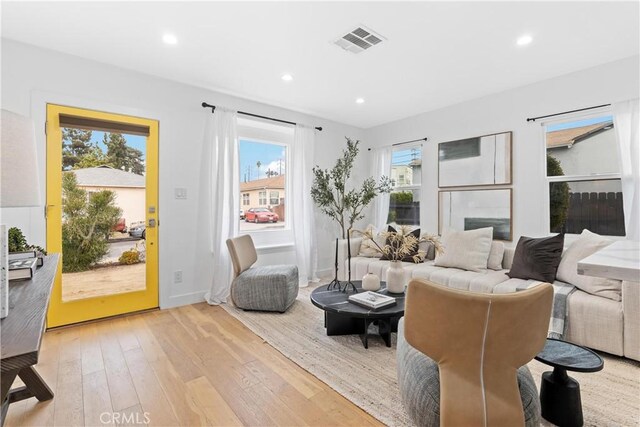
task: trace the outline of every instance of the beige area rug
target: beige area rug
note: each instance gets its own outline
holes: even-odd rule
[[[395,351],[397,334],[393,334],[392,348],[387,348],[380,337],[369,338],[369,350],[365,349],[358,335],[327,337],[323,324],[323,312],[311,304],[309,296],[314,287],[301,289],[297,301],[285,314],[276,314],[256,312],[245,312],[230,305],[222,305],[226,310],[288,358],[324,382],[358,406],[385,424],[392,426],[413,425],[402,406],[397,383]],[[604,370],[594,373],[569,373],[580,382],[585,426],[640,426],[640,363],[601,353],[605,361]],[[529,366],[538,386],[541,374],[551,368],[533,360]]]

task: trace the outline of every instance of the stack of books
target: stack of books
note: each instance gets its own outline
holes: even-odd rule
[[[378,310],[392,306],[396,305],[396,299],[388,296],[379,294],[371,291],[354,294],[349,296],[349,301],[353,303],[372,310]]]
[[[8,278],[10,281],[15,280],[28,280],[32,279],[38,266],[42,265],[42,258],[38,258],[36,251],[28,251],[24,252],[9,253],[8,268],[9,266]]]

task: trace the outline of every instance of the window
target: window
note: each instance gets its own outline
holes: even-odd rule
[[[240,224],[239,231],[245,233],[251,233],[257,247],[290,244],[294,239],[287,220],[290,208],[287,204],[289,192],[289,180],[287,173],[289,147],[293,140],[293,127],[258,120],[238,118],[239,146],[239,162],[241,203],[244,210],[244,218],[239,218]]]
[[[394,150],[392,155],[391,176],[393,183],[393,188],[390,197],[389,215],[386,222],[394,222],[401,225],[420,225],[420,219],[421,170],[422,156],[421,145],[408,148]]]
[[[258,197],[259,195],[259,205],[262,206],[266,205],[267,203],[266,195],[266,191],[260,191]]]
[[[273,206],[274,205],[278,205],[280,201],[279,195],[279,191],[270,191],[270,193],[269,204]]]
[[[604,114],[586,118],[560,122],[548,123],[545,128],[547,175],[549,190],[549,222],[551,232],[560,232],[579,234],[585,229],[599,234],[615,236],[625,236],[619,157],[612,116]]]

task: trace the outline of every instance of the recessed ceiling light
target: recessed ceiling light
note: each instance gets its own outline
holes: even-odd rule
[[[521,46],[527,45],[531,43],[533,39],[532,36],[528,35],[523,35],[517,39],[517,43],[520,47]]]
[[[177,38],[175,35],[167,33],[163,35],[163,42],[166,44],[174,45],[177,44]]]
[[[362,104],[366,101],[362,98],[357,98],[355,102],[358,104]]]
[[[293,80],[293,76],[292,75],[287,73],[288,74],[283,74],[281,77],[282,80],[288,82]]]

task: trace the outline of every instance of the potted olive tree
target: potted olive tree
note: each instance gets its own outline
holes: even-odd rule
[[[347,231],[351,229],[356,221],[363,218],[363,211],[378,194],[391,192],[392,184],[390,177],[382,176],[378,182],[372,177],[366,178],[359,188],[348,188],[349,180],[355,160],[359,152],[359,141],[354,141],[347,137],[347,147],[343,150],[342,157],[338,158],[332,169],[322,169],[317,166],[313,168],[314,179],[311,191],[312,199],[322,212],[337,222],[341,230],[341,235],[343,239],[347,237]]]

